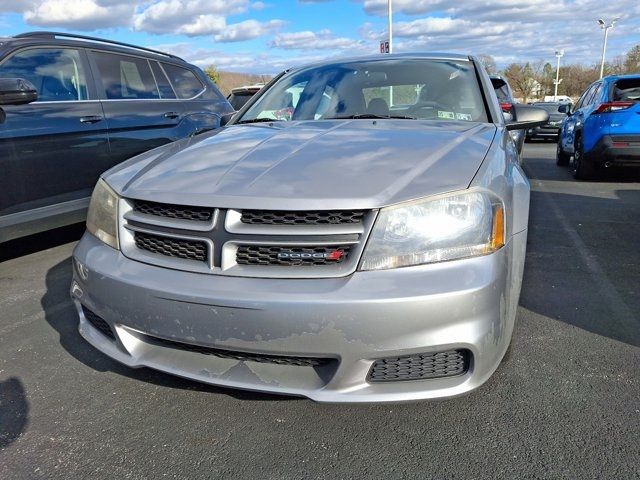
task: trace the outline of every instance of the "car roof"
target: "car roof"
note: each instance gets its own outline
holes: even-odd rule
[[[174,61],[179,63],[188,64],[185,60],[175,55],[154,49],[126,43],[96,37],[58,32],[40,31],[35,31],[0,39],[0,43],[7,45],[50,45],[53,43],[56,45],[80,47],[92,47],[115,52],[142,55],[165,61]]]
[[[414,59],[437,60],[443,60],[466,61],[472,60],[473,56],[451,53],[427,52],[414,52],[410,53],[368,55],[349,57],[335,57],[298,66],[288,70],[299,70],[309,68],[335,64],[340,63],[373,62],[398,59],[416,60]]]
[[[628,74],[624,75],[611,75],[604,77],[605,82],[606,81],[614,81],[626,79],[640,79],[640,74]]]

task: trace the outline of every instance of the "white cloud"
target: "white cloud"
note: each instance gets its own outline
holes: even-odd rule
[[[215,40],[219,42],[236,42],[254,39],[276,31],[283,27],[287,23],[281,20],[272,20],[265,22],[260,22],[256,20],[247,20],[234,24],[228,25],[224,31],[214,36]]]
[[[249,0],[161,0],[149,5],[141,2],[138,12],[133,19],[133,23],[136,30],[159,34],[173,33],[202,32],[206,34],[212,33],[217,30],[205,27],[218,27],[217,21],[212,20],[217,17],[222,17],[245,12],[249,7]],[[202,33],[191,33],[191,35],[197,35]]]
[[[297,49],[301,50],[328,49],[346,49],[355,48],[361,44],[361,41],[343,37],[337,37],[329,30],[325,29],[318,32],[309,31],[305,31],[289,33],[282,33],[275,36],[274,40],[270,42],[270,46],[290,50]]]
[[[81,30],[89,30],[128,25],[133,14],[135,5],[125,1],[75,0],[45,0],[38,3],[28,2],[22,2],[27,7],[23,17],[28,24],[40,26],[73,28]]]

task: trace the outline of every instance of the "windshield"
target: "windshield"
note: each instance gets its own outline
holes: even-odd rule
[[[473,64],[468,61],[413,59],[393,59],[329,64],[297,71],[284,76],[269,89],[237,122],[241,123],[268,119],[285,121],[360,118],[390,118],[487,122],[487,117],[481,92]]]

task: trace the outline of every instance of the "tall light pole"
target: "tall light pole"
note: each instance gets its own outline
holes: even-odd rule
[[[388,0],[388,32],[389,50],[389,54],[393,54],[393,11],[392,0]],[[394,86],[390,85],[389,94],[389,101],[390,99],[389,105],[393,107],[393,87]]]
[[[602,54],[600,74],[600,80],[603,77],[605,60],[606,51],[608,36],[609,29],[613,28],[613,27],[620,18],[621,17],[616,17],[608,24],[602,19],[598,19],[597,21],[600,26],[600,28],[604,30],[604,41],[603,45]]]
[[[393,13],[392,0],[388,0],[388,30],[389,50],[389,54],[393,53],[393,24],[392,26]]]
[[[560,50],[555,51],[555,56],[557,57],[557,61],[556,78],[554,83],[555,87],[554,96],[554,101],[557,101],[558,92],[558,88],[559,84],[561,81],[559,77],[560,65],[560,60],[561,58],[564,54],[564,50],[562,49]]]

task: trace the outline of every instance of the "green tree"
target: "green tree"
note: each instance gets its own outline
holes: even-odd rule
[[[208,65],[210,66],[206,66],[203,70],[204,72],[214,83],[219,84],[220,80],[220,74],[217,68],[213,65]]]

